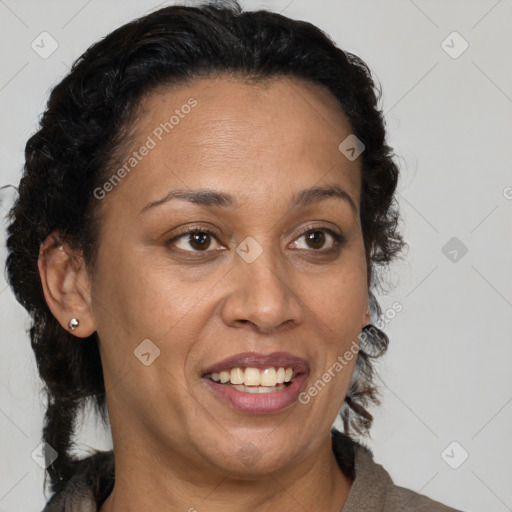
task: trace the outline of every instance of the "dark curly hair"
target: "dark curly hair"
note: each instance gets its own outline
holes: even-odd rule
[[[382,314],[372,290],[382,286],[382,271],[396,257],[405,244],[398,229],[399,213],[394,195],[399,173],[392,150],[386,143],[383,114],[378,106],[382,90],[377,91],[368,66],[357,56],[339,49],[326,34],[314,25],[265,10],[244,12],[237,1],[201,3],[195,7],[175,5],[163,8],[124,25],[90,47],[73,65],[68,75],[52,90],[38,130],[26,143],[24,171],[18,188],[18,197],[9,213],[6,266],[9,283],[17,299],[31,315],[30,337],[40,375],[45,384],[47,403],[42,439],[57,451],[58,457],[47,469],[53,493],[59,492],[82,463],[71,452],[77,414],[87,401],[92,401],[104,424],[108,428],[105,388],[96,332],[78,344],[73,335],[61,327],[46,303],[38,270],[38,257],[41,244],[53,232],[57,243],[65,242],[81,253],[88,268],[93,270],[96,262],[98,233],[101,222],[100,202],[92,192],[111,176],[113,166],[131,133],[141,100],[158,87],[173,84],[185,84],[193,78],[225,74],[247,80],[262,80],[287,76],[300,78],[328,89],[336,98],[350,122],[353,133],[364,143],[360,213],[369,279],[369,293],[373,320]],[[387,351],[388,339],[384,332],[371,324],[364,328],[353,379],[340,412],[346,435],[367,433],[373,418],[366,408],[370,402],[380,403],[374,380],[373,359]]]

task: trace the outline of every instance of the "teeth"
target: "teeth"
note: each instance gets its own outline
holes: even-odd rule
[[[262,383],[261,382],[260,370],[255,368],[246,368],[243,379],[243,384],[247,386],[258,386]]]
[[[287,387],[283,384],[279,384],[274,387],[256,386],[234,385],[229,385],[239,391],[251,393],[270,393],[280,391]]]
[[[289,368],[279,367],[277,370],[273,367],[266,368],[263,370],[251,367],[243,368],[238,367],[228,370],[224,370],[217,373],[213,373],[209,376],[213,381],[231,385],[253,391],[250,387],[254,387],[254,392],[258,392],[256,387],[275,387],[282,388],[282,383],[287,383],[292,381],[296,374],[293,368]]]
[[[230,382],[233,384],[243,384],[244,382],[244,373],[242,369],[240,368],[232,368],[230,372]]]
[[[275,369],[273,368],[266,368],[261,374],[261,386],[265,386],[272,387],[276,385],[277,383],[277,373]]]

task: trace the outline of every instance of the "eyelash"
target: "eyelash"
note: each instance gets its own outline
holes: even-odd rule
[[[299,233],[297,239],[309,233],[313,233],[319,231],[326,232],[333,238],[334,242],[333,247],[326,249],[310,249],[310,251],[325,254],[331,253],[339,250],[346,240],[344,236],[328,228],[322,227],[314,227],[308,226]],[[189,236],[195,234],[205,234],[210,236],[220,243],[216,234],[212,231],[206,228],[196,227],[182,232],[165,242],[165,245],[168,246],[186,236]],[[183,250],[179,249],[179,251],[188,253],[197,254],[216,252],[214,250],[206,250],[202,251],[194,250]]]

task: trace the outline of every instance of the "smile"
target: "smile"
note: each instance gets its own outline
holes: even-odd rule
[[[267,393],[279,391],[285,388],[291,384],[296,376],[295,370],[289,366],[288,368],[282,367],[277,368],[272,367],[261,369],[250,367],[236,367],[205,375],[205,377],[215,382],[227,385],[240,391],[252,393]]]

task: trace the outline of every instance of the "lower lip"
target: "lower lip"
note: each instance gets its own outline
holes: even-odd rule
[[[282,390],[268,393],[260,393],[256,394],[240,391],[227,385],[217,383],[207,378],[202,378],[206,383],[219,398],[232,407],[237,410],[245,413],[256,414],[269,414],[279,412],[287,408],[296,401],[307,378],[308,374],[298,374],[291,385]]]

